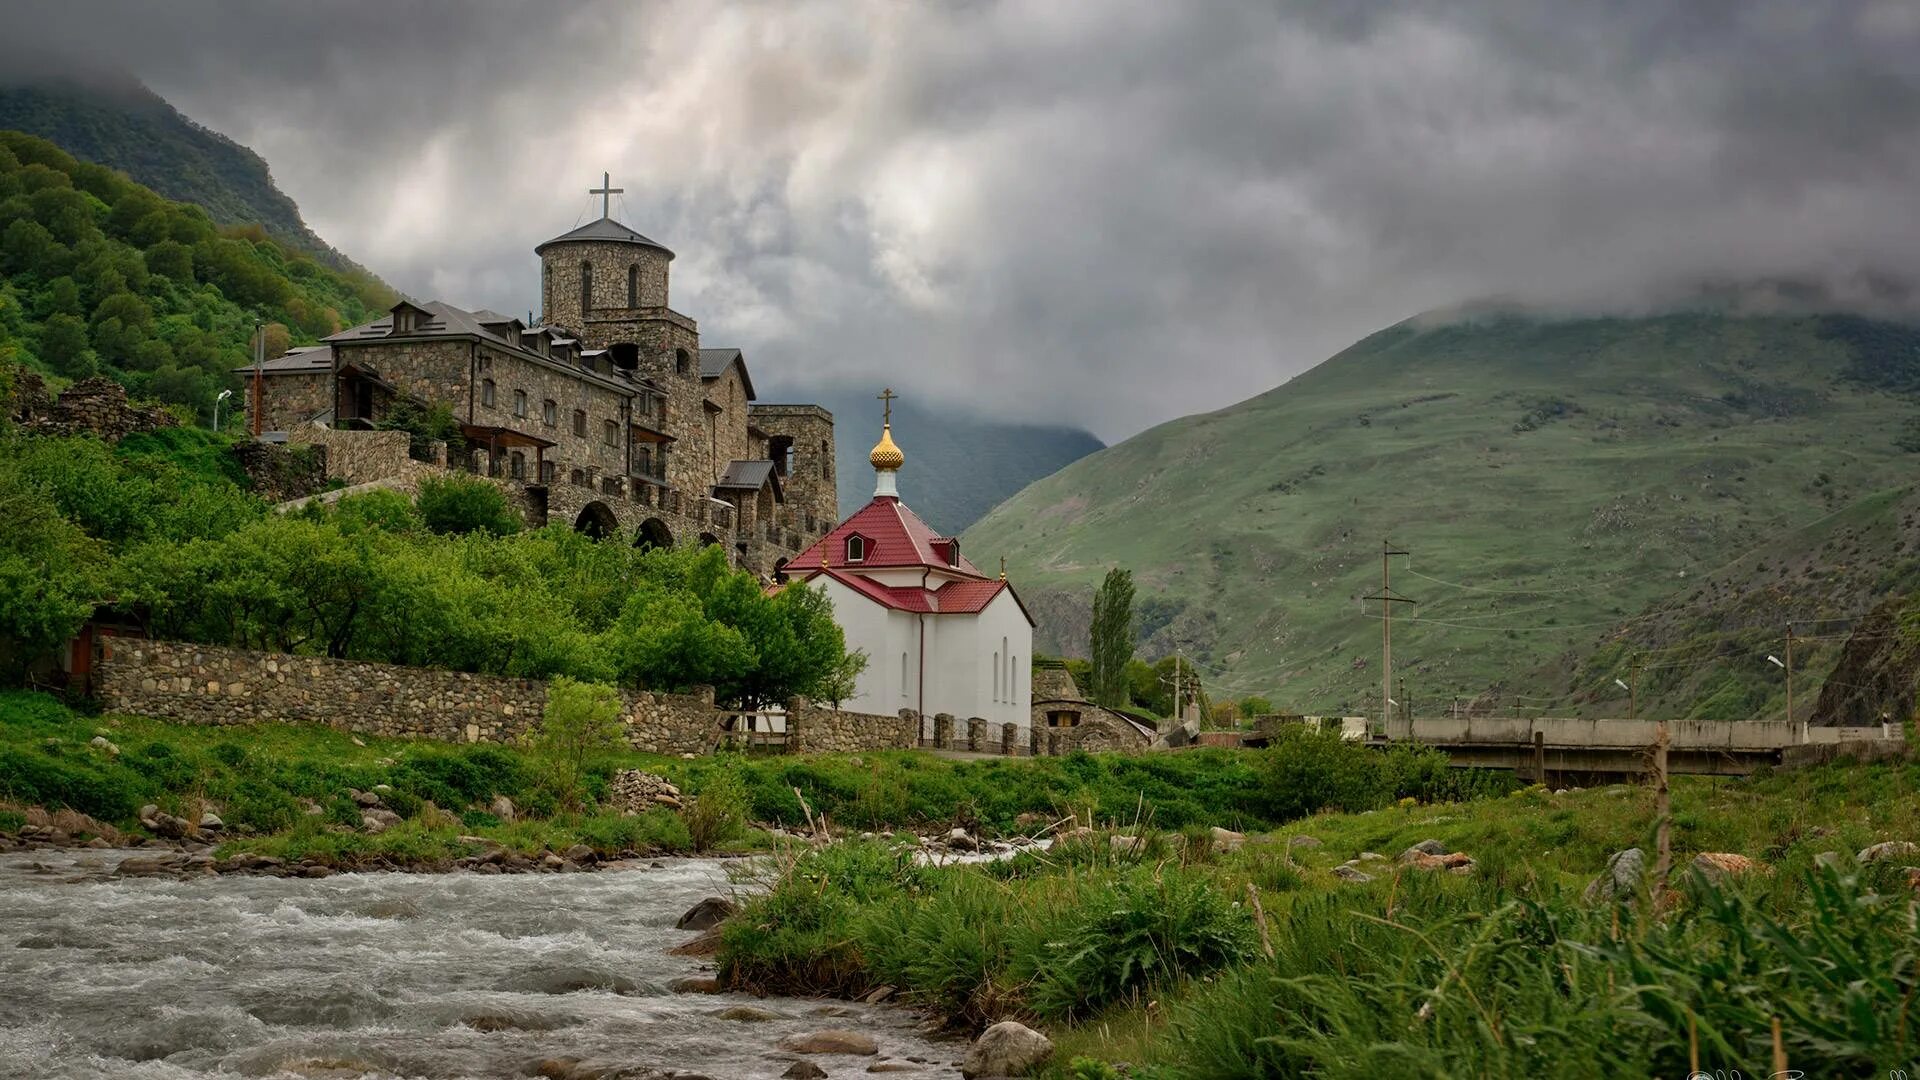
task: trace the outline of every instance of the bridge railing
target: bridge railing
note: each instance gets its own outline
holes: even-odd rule
[[[1393,719],[1386,724],[1386,738],[1391,741],[1412,741],[1435,745],[1534,745],[1537,736],[1544,745],[1558,747],[1641,748],[1655,744],[1660,724],[1652,720],[1565,718],[1445,717],[1429,719]],[[1790,746],[1859,741],[1904,741],[1904,733],[1898,726],[1858,727],[1815,727],[1804,722],[1676,720],[1667,723],[1670,748],[1727,751],[1771,751]]]

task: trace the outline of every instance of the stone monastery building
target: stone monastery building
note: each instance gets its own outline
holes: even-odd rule
[[[566,521],[585,531],[647,545],[725,544],[736,564],[769,577],[833,526],[837,513],[831,414],[816,405],[760,403],[741,349],[702,347],[697,323],[669,306],[670,249],[604,214],[601,218],[540,244],[543,316],[533,325],[491,310],[469,311],[445,303],[401,300],[386,317],[333,335],[318,346],[296,349],[261,366],[237,369],[258,401],[256,432],[306,432],[316,426],[350,430],[382,427],[404,408],[444,406],[453,414],[466,446],[446,464],[496,478],[521,494],[530,521]]]

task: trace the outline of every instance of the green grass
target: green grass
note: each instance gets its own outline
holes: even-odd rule
[[[1535,787],[1509,796],[1307,817],[1224,856],[1180,833],[1157,833],[1137,857],[1117,853],[1104,836],[996,866],[923,869],[886,843],[844,846],[802,857],[723,931],[722,971],[738,985],[782,992],[856,994],[885,983],[967,1025],[1016,1016],[1043,1026],[1058,1046],[1054,1075],[1103,1076],[1098,1063],[1130,1062],[1138,1074],[1163,1077],[1681,1075],[1692,1017],[1705,1066],[1767,1074],[1771,1017],[1781,1015],[1791,1064],[1864,1076],[1914,1064],[1920,1032],[1905,1005],[1920,983],[1920,911],[1898,865],[1838,875],[1815,869],[1814,855],[1920,834],[1920,764],[1835,765],[1732,782],[1683,777],[1674,785],[1676,890],[1651,916],[1645,893],[1627,910],[1582,905],[1578,894],[1615,850],[1652,846],[1652,800],[1643,788],[1624,786],[1553,795]],[[1428,837],[1476,857],[1476,873],[1464,878],[1376,865],[1377,881],[1359,886],[1338,882],[1331,868],[1365,850],[1389,856]],[[1695,852],[1746,853],[1769,869],[1716,892],[1685,870]],[[1262,957],[1241,899],[1257,887],[1276,955]],[[1312,835],[1320,847],[1291,847],[1293,835]]]
[[[1185,646],[1215,698],[1262,694],[1298,712],[1351,714],[1378,709],[1380,628],[1375,604],[1362,614],[1353,598],[1378,591],[1382,538],[1414,553],[1393,563],[1393,588],[1421,604],[1396,611],[1395,660],[1414,710],[1432,716],[1494,687],[1503,709],[1587,715],[1623,715],[1627,696],[1614,685],[1634,651],[1666,650],[1643,687],[1642,706],[1683,716],[1699,702],[1742,719],[1779,710],[1785,683],[1766,662],[1789,620],[1855,614],[1920,577],[1920,497],[1911,480],[1915,456],[1898,445],[1914,408],[1896,380],[1861,362],[1863,351],[1905,371],[1904,350],[1818,318],[1737,318],[1700,314],[1640,319],[1492,319],[1425,328],[1410,323],[1377,333],[1280,388],[1217,412],[1175,420],[1080,461],[1029,487],[966,532],[969,550],[1003,553],[1040,627],[1038,650],[1084,654],[1086,598],[1110,566],[1134,570],[1149,657]],[[1796,695],[1807,708],[1834,652],[1810,643]],[[1618,639],[1608,664],[1579,664],[1581,657]],[[1701,684],[1728,675],[1726,695],[1700,693]]]

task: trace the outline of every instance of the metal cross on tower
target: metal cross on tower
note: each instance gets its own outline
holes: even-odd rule
[[[597,189],[590,189],[590,194],[601,194],[603,199],[603,218],[610,218],[610,198],[612,194],[623,193],[625,189],[619,188],[612,188],[610,182],[610,174],[603,172],[603,180],[602,187]]]
[[[898,396],[889,387],[884,389],[882,394],[878,395],[878,399],[882,400],[884,409],[883,424],[890,425],[891,402]]]

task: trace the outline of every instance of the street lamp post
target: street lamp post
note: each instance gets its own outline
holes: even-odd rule
[[[223,389],[216,397],[213,410],[213,429],[216,433],[220,430],[219,413],[221,403],[231,397],[233,392],[231,389]]]

